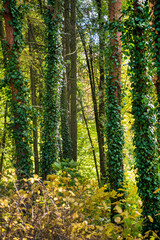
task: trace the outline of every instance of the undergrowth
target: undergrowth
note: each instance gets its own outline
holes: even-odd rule
[[[46,240],[78,240],[89,239],[93,240],[122,239],[144,239],[141,234],[141,225],[142,221],[141,216],[141,204],[136,203],[137,199],[135,197],[136,192],[132,188],[130,193],[126,193],[126,199],[124,203],[115,202],[115,209],[117,210],[117,214],[115,218],[115,223],[110,223],[110,197],[118,198],[116,191],[108,192],[106,186],[99,189],[96,182],[81,180],[78,178],[73,179],[71,175],[66,172],[63,176],[53,175],[48,176],[48,180],[44,182],[36,175],[28,180],[24,180],[23,188],[19,189],[18,184],[12,181],[7,184],[6,180],[1,182],[0,205],[0,239],[5,240],[16,240],[20,239],[25,240],[29,239]],[[153,236],[149,239],[157,239],[155,233],[152,233]],[[123,210],[122,205],[125,206]]]

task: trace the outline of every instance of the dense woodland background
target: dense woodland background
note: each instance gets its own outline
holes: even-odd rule
[[[160,239],[160,168],[160,37],[160,0],[141,1],[133,0],[84,0],[3,0],[0,4],[0,110],[0,238],[4,240],[15,239],[64,239],[92,239],[129,239]]]

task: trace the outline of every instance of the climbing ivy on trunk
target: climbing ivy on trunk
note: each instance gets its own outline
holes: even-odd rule
[[[156,72],[154,78],[154,83],[156,88],[158,104],[157,109],[157,132],[158,150],[159,155],[160,153],[160,4],[158,0],[151,0],[150,3],[150,5],[152,13],[152,19],[151,23],[152,23],[151,27],[153,40],[152,47],[152,54],[154,65],[156,69]]]
[[[42,146],[41,174],[44,180],[47,175],[53,173],[52,164],[57,160],[57,151],[58,147],[57,142],[58,129],[59,117],[59,103],[60,89],[59,82],[61,78],[61,69],[60,62],[61,57],[60,50],[61,52],[60,41],[61,18],[61,14],[59,12],[59,2],[52,0],[48,0],[48,5],[46,6],[46,10],[44,16],[46,27],[46,63],[45,68],[46,66],[45,79],[45,88],[43,105],[44,109],[43,114],[43,124],[42,122],[43,129],[43,133],[42,137],[43,141]]]
[[[28,90],[27,85],[27,81],[25,81],[21,69],[20,55],[22,48],[23,39],[22,32],[22,20],[23,6],[21,6],[21,13],[18,9],[17,5],[16,0],[3,0],[3,14],[5,22],[6,39],[7,53],[7,67],[6,71],[7,73],[5,77],[5,83],[9,88],[8,97],[10,105],[10,119],[11,123],[10,125],[15,143],[15,158],[14,165],[16,169],[17,178],[20,180],[25,177],[30,177],[32,174],[32,162],[30,157],[31,153],[29,143],[29,124],[27,114],[27,105],[26,107],[27,99],[27,94]]]
[[[123,174],[124,176],[123,167],[123,156],[122,152],[124,140],[123,137],[123,130],[121,122],[121,35],[119,27],[120,23],[119,19],[121,11],[121,0],[114,1],[110,0],[109,3],[109,34],[110,38],[109,45],[109,52],[106,54],[110,57],[106,63],[106,67],[108,71],[106,81],[106,95],[107,117],[106,134],[108,147],[107,158],[108,171],[109,175],[110,190],[115,190],[119,194],[118,199],[124,198],[119,189],[122,189],[123,185]],[[111,198],[111,220],[113,223],[116,213],[114,207],[114,202],[118,200]]]
[[[130,62],[129,62],[132,87],[132,112],[135,120],[134,123],[134,134],[135,156],[135,167],[137,170],[137,181],[139,193],[143,203],[143,210],[142,214],[144,219],[143,224],[143,233],[152,230],[159,233],[159,198],[158,193],[154,193],[158,187],[158,183],[157,166],[158,162],[156,154],[156,146],[154,128],[154,111],[151,96],[152,81],[150,79],[147,72],[148,56],[149,49],[148,44],[147,33],[150,28],[148,20],[149,19],[148,6],[139,3],[139,1],[134,1],[129,7],[126,14],[129,14],[129,17],[125,23],[125,27],[126,32],[125,37],[125,41],[127,52],[129,48]]]

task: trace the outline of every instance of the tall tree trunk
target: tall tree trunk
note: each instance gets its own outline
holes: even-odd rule
[[[67,89],[67,105],[68,111],[67,115],[70,114],[70,92],[71,84],[70,80],[71,66],[71,61],[70,56],[71,58],[70,51],[70,40],[71,34],[70,11],[70,0],[64,0],[64,42],[65,40],[64,45],[65,51],[64,51],[65,69],[65,78]],[[70,119],[68,119],[69,125],[70,127]],[[70,137],[71,135],[71,129],[70,131]]]
[[[30,37],[32,40],[33,45],[32,48],[34,45],[34,51],[35,49],[37,53],[36,57],[37,56],[39,64],[39,72],[41,77],[36,77],[37,84],[37,89],[35,89],[38,94],[38,99],[35,92],[35,96],[36,101],[35,103],[37,106],[39,115],[42,117],[43,113],[42,114],[43,108],[43,91],[44,93],[43,79],[45,75],[44,73],[43,62],[43,55],[39,45],[38,45],[33,27],[32,23],[31,22],[30,33]],[[39,163],[41,160],[39,159],[43,156],[42,155],[37,153],[36,146],[35,147],[35,157],[36,155],[35,162],[35,173],[37,174],[39,171]],[[40,132],[38,137],[37,135],[37,141],[39,140],[40,143],[42,143],[42,126],[40,123]],[[35,114],[34,116],[37,120],[32,124],[36,127],[32,129],[34,130],[35,129],[35,138],[33,139],[36,139],[36,133],[37,130],[36,123],[37,125],[36,121],[38,121],[38,118]],[[33,74],[36,76],[36,71]],[[37,145],[36,140],[34,144]],[[43,14],[43,11],[41,11],[41,14]],[[33,54],[32,57],[34,58]],[[33,65],[32,68],[33,70]],[[32,103],[33,105],[33,100]],[[41,10],[43,10],[42,8]]]
[[[38,0],[39,5],[40,9],[40,13],[43,14],[43,7],[42,0]]]
[[[4,117],[4,130],[1,143],[0,150],[1,148],[1,152],[0,167],[0,179],[2,178],[3,172],[4,155],[4,153],[6,142],[6,132],[7,118],[7,108],[8,110],[7,101],[6,103]]]
[[[71,141],[69,132],[69,128],[68,109],[68,104],[67,99],[68,101],[68,95],[67,86],[69,82],[69,73],[70,68],[69,59],[70,59],[69,54],[69,32],[70,26],[69,28],[70,23],[69,14],[69,0],[65,0],[64,3],[64,28],[63,47],[63,51],[65,66],[65,70],[63,78],[62,86],[61,103],[61,124],[62,144],[62,149],[63,155],[62,153],[64,159],[71,159],[72,157],[71,145]]]
[[[99,75],[100,73],[99,82],[99,129],[100,133],[99,134],[100,157],[101,175],[101,179],[104,183],[106,180],[106,163],[105,159],[104,138],[104,129],[105,113],[104,94],[105,85],[104,82],[105,77],[104,74],[104,32],[104,23],[102,15],[102,1],[100,0],[95,0],[97,1],[98,13],[98,21],[99,27],[98,31],[99,41]]]
[[[147,56],[146,52],[148,47],[147,44],[147,40],[146,29],[147,21],[146,17],[148,13],[146,6],[143,6],[138,0],[133,2],[133,11],[131,16],[132,22],[135,24],[132,27],[133,31],[131,37],[131,42],[130,51],[131,57],[130,62],[131,70],[132,92],[133,101],[132,110],[135,119],[134,124],[134,135],[135,151],[137,174],[137,182],[139,193],[143,203],[142,207],[143,209],[142,214],[144,218],[143,227],[143,233],[144,233],[150,230],[154,231],[160,234],[159,224],[160,220],[158,214],[160,209],[159,202],[159,198],[158,193],[154,193],[158,186],[157,162],[155,148],[154,123],[154,111],[152,107],[152,103],[150,95],[150,81],[147,75]],[[149,220],[149,216],[153,218],[153,222]],[[139,22],[144,23],[146,24],[139,24]],[[150,237],[146,238],[150,240]],[[128,41],[127,44],[128,47]]]
[[[99,94],[102,94],[99,99],[99,110],[98,112],[98,107],[96,93],[96,87],[94,74],[93,59],[93,54],[91,44],[89,47],[90,60],[91,74],[92,78],[90,80],[92,94],[92,98],[94,106],[94,110],[96,126],[98,142],[99,149],[100,163],[101,181],[102,186],[105,183],[106,179],[106,166],[104,156],[105,158],[104,147],[104,140],[103,129],[104,131],[103,124],[103,116],[104,118],[103,111],[103,105],[104,103],[102,99],[103,94],[99,92]],[[102,79],[102,76],[101,77]]]
[[[3,167],[4,157],[4,153],[6,142],[6,127],[7,121],[6,123],[7,115],[7,102],[6,100],[6,104],[4,116],[4,131],[2,136],[1,147],[1,151],[0,168],[0,180],[3,174]],[[4,28],[3,23],[2,16],[0,13],[0,38],[2,49],[3,54],[3,58],[4,68],[7,69],[7,58],[6,54],[5,37]],[[0,218],[1,220],[1,216]]]
[[[71,36],[70,40],[71,62],[71,73],[70,77],[71,83],[71,132],[72,150],[72,157],[74,161],[77,161],[77,105],[76,101],[77,91],[77,82],[76,71],[77,73],[76,64],[77,57],[76,44],[76,0],[71,0]]]
[[[110,47],[109,70],[109,75],[107,78],[107,132],[108,154],[108,170],[109,174],[110,190],[114,190],[118,193],[120,192],[119,189],[123,187],[123,156],[122,152],[123,144],[123,134],[121,122],[121,34],[118,29],[114,25],[115,22],[118,21],[121,11],[121,0],[115,0],[117,1],[109,0],[109,18],[110,30],[109,28],[110,36],[110,44],[109,49]],[[114,218],[116,213],[114,209],[114,202],[118,200],[111,197],[111,221],[114,222]],[[120,200],[120,198],[117,199]]]
[[[46,179],[47,175],[53,173],[53,169],[52,165],[57,159],[57,139],[59,119],[59,82],[61,77],[60,74],[61,69],[59,61],[60,55],[59,30],[61,19],[60,14],[59,16],[58,2],[53,0],[48,0],[48,7],[45,13],[45,22],[47,27],[46,36],[46,47],[47,51],[46,64],[45,89],[43,105],[44,105],[43,120],[43,132],[42,139],[43,137],[42,149],[41,172],[43,179]]]
[[[16,165],[15,164],[16,170],[17,178],[20,179],[31,176],[32,170],[32,164],[30,156],[30,149],[28,141],[28,136],[29,136],[27,115],[26,104],[26,86],[24,86],[23,77],[20,68],[21,65],[20,60],[20,53],[19,53],[21,46],[22,39],[21,32],[21,24],[18,9],[16,5],[16,0],[11,0],[9,1],[4,1],[3,7],[4,9],[4,14],[6,36],[7,48],[8,63],[7,68],[7,77],[6,75],[7,82],[10,86],[11,90],[12,100],[10,98],[11,104],[11,123],[12,128],[13,136],[15,143],[16,149],[15,153]]]
[[[33,144],[34,158],[35,170],[35,174],[37,174],[38,176],[39,170],[39,164],[38,147],[38,135],[37,126],[38,128],[37,122],[37,118],[36,113],[33,113]],[[36,92],[35,77],[34,70],[31,62],[30,67],[30,71],[31,89],[31,95],[32,105],[34,109],[37,104],[36,101]],[[32,33],[31,28],[32,30],[32,25],[28,19],[28,34],[29,52],[30,56],[32,57],[32,41],[33,43],[32,37]]]
[[[157,69],[155,82],[154,83],[156,88],[157,94],[158,105],[157,110],[157,133],[158,149],[158,153],[160,158],[160,45],[159,41],[160,35],[160,14],[159,1],[157,0],[150,0],[152,11],[152,30],[154,34],[153,35],[154,45],[153,49],[154,61],[156,69]]]
[[[0,39],[2,48],[3,56],[4,62],[3,60],[4,64],[4,68],[7,69],[7,59],[6,50],[5,37],[4,26],[3,25],[2,14],[0,14]]]

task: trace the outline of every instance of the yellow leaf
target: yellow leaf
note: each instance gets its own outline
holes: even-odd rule
[[[118,224],[122,223],[121,222],[121,218],[119,217],[117,217],[113,220]]]
[[[72,196],[75,196],[75,194],[71,191],[69,191]]]
[[[75,202],[74,205],[77,206],[80,204],[77,202]]]
[[[110,197],[115,198],[116,198],[117,192],[114,190],[113,189],[111,193],[110,191]]]
[[[58,221],[55,223],[59,226],[63,226],[63,223],[59,221]]]
[[[116,209],[118,213],[122,213],[122,211],[121,206],[120,208],[117,204],[115,207],[115,209]]]
[[[104,229],[104,227],[102,226],[97,226],[97,229],[101,231],[105,230]]]
[[[156,233],[155,232],[151,232],[153,233],[153,237],[155,237],[155,239],[160,239]]]
[[[142,204],[141,200],[138,200],[138,206],[141,207],[142,205]]]
[[[153,192],[156,193],[159,191],[160,191],[160,188],[158,188],[158,189]]]
[[[54,181],[57,177],[57,175],[53,174],[51,175],[47,175],[47,180],[50,181]]]
[[[69,198],[69,202],[73,203],[74,201],[75,203],[75,199],[73,198]]]
[[[137,217],[141,216],[141,213],[137,211],[135,211],[135,216]]]
[[[80,202],[79,207],[81,207],[85,204],[81,203]]]
[[[79,217],[79,216],[77,212],[73,214],[73,219],[75,219]]]
[[[117,189],[120,191],[125,191],[125,189],[121,188]]]
[[[9,203],[9,200],[7,199],[0,199],[0,205],[4,206],[2,207],[7,207]]]
[[[155,240],[155,237],[153,236],[151,236],[150,240]]]
[[[153,219],[149,214],[148,217],[151,223],[152,221],[153,223]]]
[[[114,229],[113,225],[109,224],[108,223],[107,230],[105,233],[109,238],[111,235],[112,230]]]

